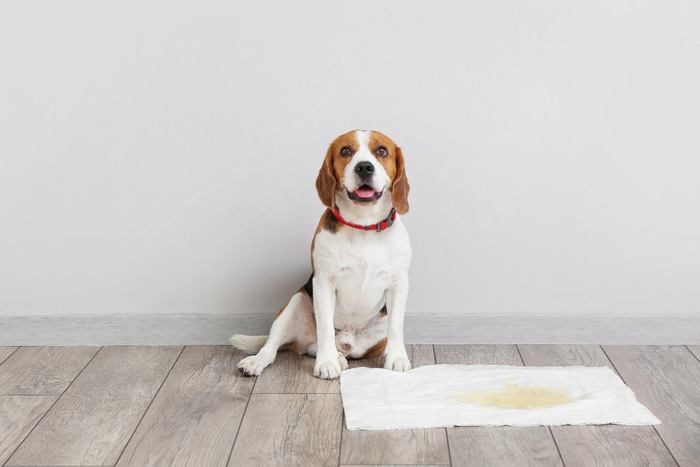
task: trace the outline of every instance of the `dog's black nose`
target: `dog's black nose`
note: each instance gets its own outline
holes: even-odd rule
[[[372,175],[375,169],[372,163],[368,161],[364,161],[357,163],[354,170],[359,176],[363,178],[368,177]]]

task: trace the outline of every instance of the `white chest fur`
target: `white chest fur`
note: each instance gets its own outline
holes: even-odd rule
[[[388,229],[379,233],[375,231],[365,231],[344,227],[334,233],[323,230],[316,235],[313,254],[314,274],[326,277],[335,287],[334,327],[339,330],[362,328],[369,320],[377,315],[388,299],[387,290],[398,275],[407,275],[412,253],[408,234],[401,220],[397,218],[396,222]]]

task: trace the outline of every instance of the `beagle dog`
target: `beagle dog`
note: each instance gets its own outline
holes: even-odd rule
[[[327,208],[321,217],[311,244],[312,276],[276,315],[268,336],[234,335],[230,340],[233,346],[252,355],[238,362],[239,371],[246,376],[260,375],[264,368],[274,362],[278,349],[288,349],[315,357],[314,376],[325,379],[335,379],[348,366],[347,358],[364,358],[385,355],[384,368],[399,371],[410,370],[410,364],[405,348],[403,335],[404,317],[409,286],[408,270],[412,254],[408,233],[399,215],[408,212],[408,187],[402,151],[392,139],[377,131],[354,130],[339,136],[330,144],[316,181],[317,194]]]

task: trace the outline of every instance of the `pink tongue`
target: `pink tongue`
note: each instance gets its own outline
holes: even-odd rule
[[[372,188],[366,187],[360,187],[355,191],[356,195],[362,198],[369,198],[374,196],[375,192]]]

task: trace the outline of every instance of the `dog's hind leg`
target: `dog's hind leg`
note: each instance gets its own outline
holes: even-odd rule
[[[315,342],[315,327],[309,329],[309,324],[313,325],[313,305],[311,299],[303,290],[293,295],[288,304],[282,309],[273,322],[269,335],[262,346],[256,354],[242,359],[237,365],[240,372],[248,376],[256,376],[261,374],[264,368],[274,361],[279,348],[289,348],[295,350],[299,353],[304,353],[309,346]],[[232,344],[237,347],[246,350],[240,343],[250,343],[249,336],[243,337],[239,335],[231,338]],[[262,339],[256,342],[261,343]]]

